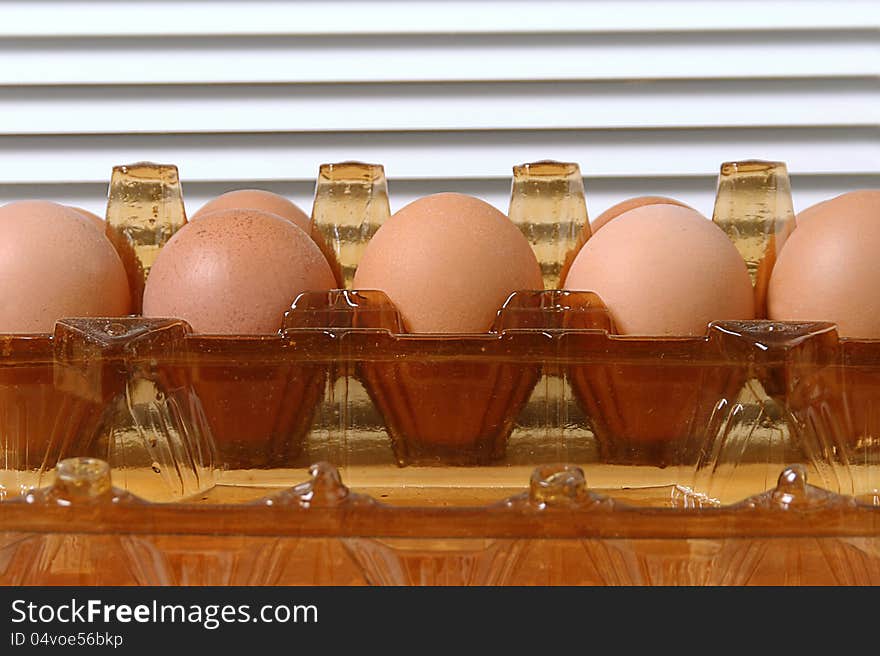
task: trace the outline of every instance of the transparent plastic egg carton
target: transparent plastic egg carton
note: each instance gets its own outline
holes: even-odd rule
[[[540,162],[514,167],[510,216],[532,243],[545,276],[545,290],[522,290],[509,297],[488,334],[404,335],[395,306],[380,291],[344,289],[304,293],[292,301],[277,336],[198,336],[181,320],[122,317],[60,320],[52,335],[1,335],[0,343],[0,584],[234,585],[365,584],[880,584],[878,489],[880,349],[876,342],[839,338],[833,323],[715,321],[701,337],[651,338],[615,335],[612,317],[596,294],[557,289],[577,249],[590,236],[581,173],[573,163]],[[788,176],[781,162],[733,162],[722,165],[713,220],[730,236],[748,264],[760,308],[776,255],[794,226]],[[106,229],[127,267],[136,299],[159,248],[186,222],[176,167],[142,163],[114,168],[110,186]],[[332,246],[343,283],[349,285],[365,244],[390,213],[383,167],[349,162],[320,167],[313,210],[313,227]]]

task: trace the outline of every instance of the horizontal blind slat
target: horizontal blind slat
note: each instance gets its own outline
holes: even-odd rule
[[[0,85],[162,84],[404,82],[446,81],[714,79],[829,77],[864,77],[880,75],[880,32],[858,31],[825,34],[772,32],[768,33],[648,35],[572,35],[380,37],[230,38],[189,39],[181,38],[122,39],[0,39]]]
[[[79,87],[0,88],[0,134],[62,134],[148,132],[302,132],[355,131],[668,128],[779,126],[880,126],[880,79],[841,80],[817,79],[793,81],[708,81],[632,83],[523,83],[419,85],[291,85],[287,86]]]
[[[139,0],[122,2],[70,1],[3,2],[0,36],[130,36],[230,34],[234,35],[393,34],[578,32],[784,30],[880,27],[880,7],[872,0],[831,2],[812,0],[719,0],[704,8],[691,1],[552,0],[537,2],[532,0],[482,1],[426,1],[403,3],[396,1],[310,1],[283,3],[278,1],[226,2],[151,0]]]
[[[209,135],[156,135],[0,137],[0,182],[90,182],[106,180],[112,165],[142,160],[178,163],[184,180],[201,181],[234,180],[312,180],[320,163],[355,159],[384,164],[389,175],[398,178],[508,178],[513,164],[546,159],[578,162],[586,176],[603,177],[701,176],[716,173],[722,160],[763,159],[786,161],[792,173],[869,174],[880,173],[880,128],[768,129],[594,131],[564,130],[557,131],[263,134]]]

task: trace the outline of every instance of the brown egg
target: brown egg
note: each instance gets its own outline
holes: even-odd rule
[[[768,291],[768,314],[771,319],[794,321],[809,320],[836,322],[841,336],[880,339],[880,269],[877,256],[880,251],[880,189],[847,193],[804,210],[798,218],[798,225],[785,244],[773,270]]]
[[[310,217],[294,203],[282,196],[269,191],[254,189],[244,189],[227,192],[213,199],[201,207],[190,219],[195,219],[206,214],[219,210],[234,209],[255,209],[274,214],[291,221],[307,233],[310,231]]]
[[[621,333],[643,335],[704,335],[711,320],[752,319],[754,315],[753,289],[745,264],[735,247],[718,227],[693,209],[666,204],[642,206],[622,214],[587,241],[575,259],[564,284],[566,289],[596,292],[607,305]]]
[[[335,283],[330,267],[314,242],[295,224],[276,215],[249,209],[229,209],[213,212],[185,225],[165,245],[154,263],[145,285],[143,309],[145,316],[182,318],[192,325],[195,332],[218,334],[265,334],[278,332],[284,313],[300,292],[332,289]]]
[[[294,223],[308,234],[315,242],[330,265],[338,286],[342,285],[342,274],[335,254],[321,235],[311,229],[311,218],[295,204],[283,196],[268,191],[255,189],[245,189],[227,192],[208,202],[193,215],[192,220],[215,211],[223,209],[253,209],[277,215]]]
[[[44,333],[52,331],[57,320],[68,317],[120,316],[130,312],[130,295],[125,271],[118,255],[108,240],[96,230],[91,220],[65,206],[46,201],[23,201],[0,206],[0,333]]]
[[[400,311],[406,331],[417,333],[452,333],[485,332],[490,329],[497,312],[511,293],[517,290],[534,290],[544,288],[539,264],[526,238],[504,214],[480,199],[456,193],[441,193],[416,200],[395,213],[374,235],[367,246],[354,277],[354,288],[362,290],[374,289],[384,291]]]
[[[872,207],[876,210],[878,196],[880,191],[876,190],[860,190],[846,193],[833,198],[822,201],[804,209],[796,216],[798,225],[815,217],[820,217],[842,211],[859,213],[870,212]]]
[[[591,230],[594,233],[610,221],[620,215],[632,209],[648,205],[669,204],[689,208],[689,206],[674,199],[660,196],[642,196],[625,200],[607,209],[594,220],[591,224]]]
[[[85,209],[73,206],[67,206],[69,209],[86,218],[103,233],[105,231],[106,225],[105,221],[103,220],[95,214]]]

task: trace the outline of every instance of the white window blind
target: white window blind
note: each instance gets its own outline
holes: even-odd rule
[[[710,214],[718,166],[725,160],[754,158],[786,161],[792,175],[796,210],[850,189],[880,186],[880,3],[876,0],[833,2],[802,0],[656,2],[639,0],[523,1],[480,0],[472,2],[415,1],[237,2],[219,0],[47,1],[0,1],[0,203],[23,198],[46,198],[102,211],[110,169],[117,164],[149,159],[179,165],[189,211],[227,189],[256,186],[281,192],[309,209],[317,166],[324,162],[355,159],[385,164],[394,209],[418,196],[448,189],[475,194],[506,210],[512,165],[552,158],[581,164],[592,218],[618,200],[641,194],[671,195]]]

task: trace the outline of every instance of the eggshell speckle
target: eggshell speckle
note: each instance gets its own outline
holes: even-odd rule
[[[415,333],[452,333],[485,332],[490,329],[498,310],[513,291],[543,289],[543,282],[539,264],[526,238],[504,214],[482,200],[462,194],[445,193],[422,197],[398,211],[373,236],[364,252],[354,278],[354,289],[384,291],[400,311],[406,330]]]
[[[71,206],[67,206],[73,211],[89,220],[99,231],[103,233],[106,227],[106,222],[95,214],[82,208]]]
[[[880,339],[880,259],[880,190],[864,190],[845,194],[805,209],[798,217],[798,225],[785,244],[773,270],[768,291],[768,314],[771,319],[795,321],[829,321],[837,323],[840,336]]]
[[[145,286],[143,307],[145,316],[182,318],[190,324],[195,332],[217,334],[264,334],[277,332],[281,326],[283,315],[300,292],[332,289],[335,281],[329,266],[315,243],[296,224],[275,215],[255,210],[231,209],[213,212],[185,225],[165,245],[154,263]]]
[[[674,199],[660,196],[641,196],[625,200],[607,209],[594,220],[591,224],[591,229],[594,233],[613,219],[630,210],[648,205],[658,205],[667,204],[690,208],[689,206]]]
[[[52,331],[57,320],[68,317],[123,316],[130,312],[130,294],[125,270],[115,249],[102,233],[95,229],[93,221],[67,207],[47,201],[21,201],[0,207],[0,333],[46,333]]]
[[[754,318],[753,288],[743,259],[723,232],[695,210],[677,205],[664,204],[642,206],[622,214],[606,225],[587,242],[575,258],[564,285],[566,289],[596,292],[607,305],[620,333],[640,335],[703,335],[711,321],[730,319],[746,320]]]

